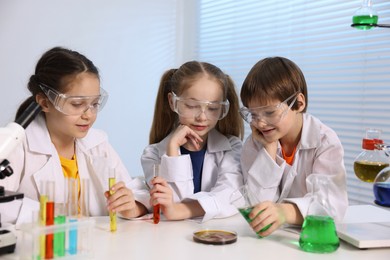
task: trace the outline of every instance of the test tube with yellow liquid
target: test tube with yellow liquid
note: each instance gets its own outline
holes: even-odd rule
[[[114,194],[114,191],[111,190],[112,186],[114,186],[116,182],[116,176],[115,169],[110,169],[109,176],[108,185],[109,183],[109,191],[110,195]],[[116,213],[111,211],[109,212],[110,222],[110,230],[111,232],[115,232],[117,229],[116,217]]]
[[[39,223],[41,226],[45,226],[46,224],[46,205],[48,198],[46,191],[46,182],[44,182],[42,181],[40,185],[41,185],[40,204],[39,219]],[[42,233],[39,237],[40,241],[39,259],[45,259],[46,245],[46,236],[43,234]]]

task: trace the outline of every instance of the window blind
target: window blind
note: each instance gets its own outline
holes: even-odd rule
[[[260,59],[271,56],[284,56],[294,61],[302,70],[307,80],[309,96],[308,111],[336,131],[343,145],[345,152],[344,160],[347,173],[347,181],[350,203],[372,203],[374,199],[372,183],[364,183],[355,176],[352,163],[361,151],[361,144],[367,128],[375,128],[383,130],[382,137],[386,143],[390,141],[390,29],[376,28],[365,31],[355,29],[350,26],[354,12],[360,7],[361,1],[318,0],[312,1],[295,0],[291,1],[251,0],[229,1],[201,0],[199,6],[198,41],[195,50],[195,55],[199,60],[211,62],[220,67],[236,81],[238,93],[244,79],[252,66]],[[390,1],[378,0],[373,5],[379,16],[379,23],[390,23]],[[249,126],[245,130],[247,137],[250,133]]]

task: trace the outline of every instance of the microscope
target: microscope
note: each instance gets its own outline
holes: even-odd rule
[[[40,106],[33,100],[21,115],[13,122],[9,123],[6,127],[0,128],[0,183],[1,185],[1,180],[12,175],[13,174],[13,170],[7,158],[14,149],[24,141],[25,137],[25,129],[41,110]],[[16,236],[9,231],[10,230],[1,229],[1,214],[0,216],[0,255],[6,253],[13,253],[16,246]],[[22,199],[25,195],[22,193],[14,192],[5,190],[3,186],[0,186],[0,203],[10,202],[16,199]]]

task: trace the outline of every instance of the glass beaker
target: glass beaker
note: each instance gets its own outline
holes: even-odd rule
[[[383,144],[383,140],[380,140],[381,130],[375,129],[368,129],[366,132],[366,137],[363,139],[362,144],[363,151],[358,155],[354,162],[354,171],[356,176],[361,180],[367,182],[373,182],[378,173],[384,168],[389,166],[389,159],[386,155],[385,151],[380,148],[380,145]]]
[[[382,206],[390,207],[390,167],[386,167],[378,173],[377,177],[375,178],[373,187],[375,198],[375,203]]]
[[[261,202],[257,197],[254,192],[250,189],[248,185],[243,185],[233,192],[230,198],[230,202],[237,208],[240,213],[248,223],[248,224],[252,222],[252,220],[249,216],[255,205],[259,204]],[[262,238],[262,236],[258,233],[268,230],[268,228],[273,224],[269,224],[262,229],[258,232],[257,233],[258,238]],[[261,211],[257,214],[259,215],[263,211]]]
[[[352,18],[352,22],[356,25],[354,27],[361,30],[368,30],[374,27],[369,25],[372,24],[376,25],[378,22],[378,15],[376,11],[372,8],[373,1],[371,0],[363,0],[361,7],[355,12]],[[359,26],[358,24],[363,24]]]
[[[301,249],[307,252],[320,253],[329,253],[338,249],[340,242],[336,230],[335,223],[333,217],[333,211],[328,199],[328,187],[331,183],[328,176],[317,174],[311,174],[307,179],[307,180],[311,187],[311,200],[306,217],[305,217],[300,236],[299,243]]]

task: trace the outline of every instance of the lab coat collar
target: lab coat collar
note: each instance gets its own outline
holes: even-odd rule
[[[207,149],[208,153],[214,153],[224,151],[232,150],[232,148],[229,141],[227,137],[216,130],[214,129],[213,129],[209,132],[207,142]]]
[[[30,136],[27,141],[32,152],[35,152],[49,155],[53,153],[52,146],[48,145],[52,143],[50,137],[46,124],[44,115],[40,114],[31,123],[26,130],[27,136]],[[84,152],[102,143],[107,139],[106,135],[105,133],[95,129],[90,129],[88,133],[84,138],[76,140],[78,148]]]
[[[43,114],[42,115],[42,111],[30,124],[27,128],[26,131],[26,135],[28,144],[29,147],[32,152],[36,152],[42,154],[52,154],[52,146],[46,144],[50,144],[52,143],[50,137],[46,124],[45,118]]]
[[[212,129],[208,134],[207,143],[207,152],[210,153],[216,153],[222,151],[227,151],[232,150],[232,148],[229,141],[227,137],[216,130]],[[172,132],[159,143],[157,144],[160,158],[166,153],[167,142],[168,142],[173,132]]]
[[[321,133],[320,124],[319,120],[315,118],[309,114],[303,113],[303,124],[300,143],[300,149],[310,149],[315,148],[319,146],[321,142],[320,139],[320,135],[317,133]]]

